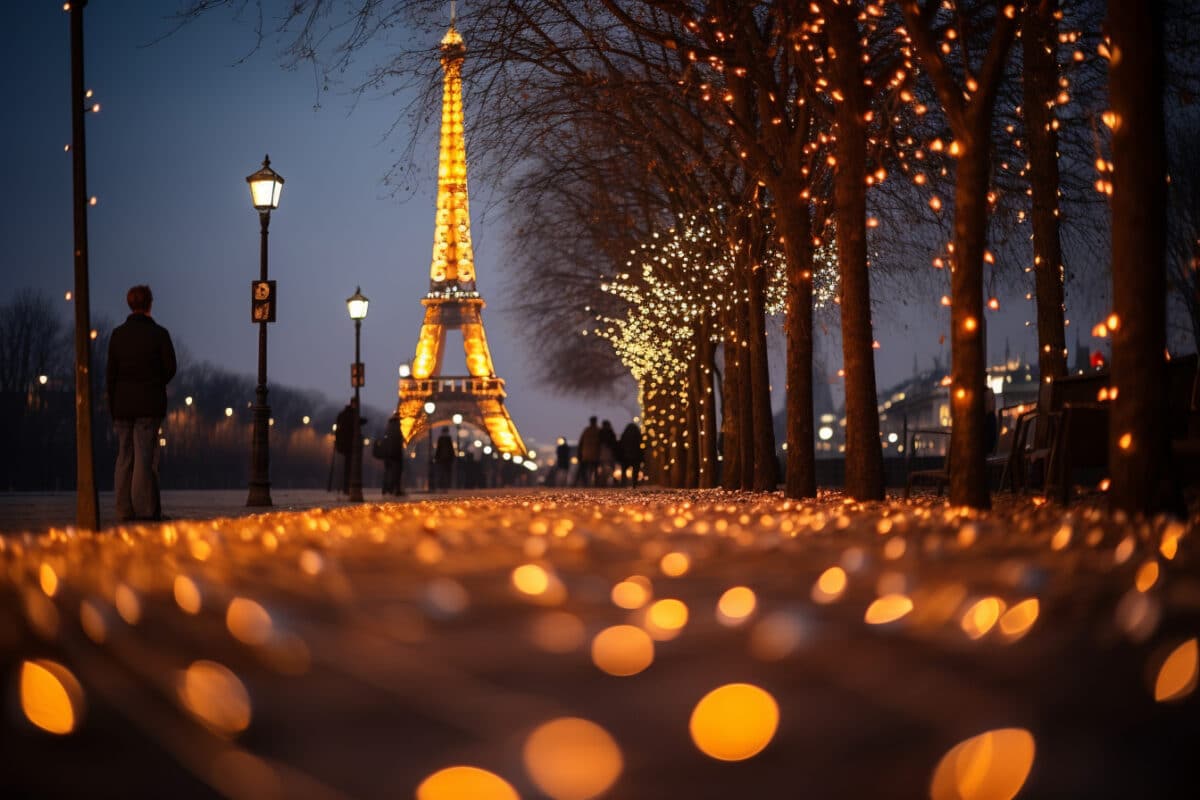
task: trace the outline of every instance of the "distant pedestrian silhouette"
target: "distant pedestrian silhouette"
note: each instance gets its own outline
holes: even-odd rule
[[[444,427],[437,440],[434,458],[438,487],[444,490],[449,489],[451,484],[451,478],[456,456],[454,442],[450,435],[448,427]]]
[[[382,494],[403,495],[403,472],[405,449],[405,443],[398,414],[394,414],[387,420],[383,436],[375,441],[373,454],[384,462],[384,470],[382,488]]]
[[[551,480],[554,485],[561,486],[566,486],[569,482],[569,475],[571,463],[571,449],[565,437],[559,437],[557,443],[555,467]]]
[[[614,479],[614,473],[617,461],[619,443],[615,432],[609,420],[603,420],[599,435],[600,443],[599,447],[596,486],[609,486]]]
[[[597,424],[597,417],[589,417],[589,425],[581,432],[577,446],[577,455],[579,463],[575,483],[577,485],[589,486],[593,484],[598,463],[600,447],[600,429]]]
[[[622,432],[619,443],[619,455],[621,471],[620,483],[623,487],[629,479],[633,488],[637,486],[643,458],[641,432],[637,424],[630,422]]]
[[[127,303],[131,312],[126,321],[112,332],[109,344],[106,373],[106,395],[118,442],[114,480],[117,516],[120,521],[162,518],[158,473],[160,428],[167,408],[166,386],[175,375],[177,367],[175,351],[168,331],[150,317],[153,296],[149,286],[139,285],[128,290]]]
[[[341,488],[342,493],[349,493],[350,475],[354,441],[354,421],[356,413],[360,413],[358,409],[358,402],[356,398],[352,398],[349,403],[336,417],[335,450],[342,458],[343,466],[343,478]],[[367,420],[359,416],[359,431],[361,431]]]

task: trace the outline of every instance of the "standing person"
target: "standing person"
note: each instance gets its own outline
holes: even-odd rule
[[[127,303],[131,313],[125,322],[113,331],[109,344],[106,373],[106,395],[118,442],[114,481],[117,516],[120,521],[162,518],[158,476],[158,453],[159,431],[167,409],[166,387],[177,371],[175,351],[168,331],[151,318],[153,295],[148,285],[137,285],[127,291]]]
[[[354,418],[358,410],[358,399],[352,398],[348,404],[338,415],[336,419],[335,444],[335,451],[342,457],[343,469],[341,493],[349,493],[350,472],[354,434]],[[359,418],[360,429],[367,420]]]
[[[450,435],[448,427],[443,427],[441,434],[437,440],[434,458],[439,487],[443,489],[450,489],[451,477],[456,455],[453,440]]]
[[[382,494],[403,495],[403,473],[405,440],[402,433],[398,414],[393,414],[386,423],[383,436],[376,441],[374,448],[375,455],[383,461],[384,468]]]
[[[597,424],[597,418],[594,416],[589,418],[589,424],[580,435],[577,446],[577,454],[579,466],[575,481],[576,485],[588,486],[592,484],[599,457],[600,441],[600,430]]]
[[[619,443],[619,454],[621,469],[621,486],[625,485],[627,473],[631,473],[630,480],[633,488],[637,487],[643,456],[641,442],[641,432],[636,423],[630,422],[623,431]]]
[[[571,453],[571,448],[564,437],[559,437],[557,441],[555,468],[553,475],[553,483],[557,486],[566,486],[569,482],[569,476]]]
[[[598,473],[596,485],[601,486],[608,486],[613,479],[619,445],[615,432],[609,420],[604,420],[599,434],[600,440],[598,463]]]

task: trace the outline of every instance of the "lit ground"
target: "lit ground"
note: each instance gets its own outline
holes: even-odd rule
[[[1200,780],[1196,637],[1200,630],[1200,575],[1194,523],[1121,524],[1092,510],[1061,511],[1019,503],[977,519],[962,519],[929,500],[858,507],[830,495],[815,503],[791,504],[774,495],[609,491],[495,496],[164,524],[87,536],[0,536],[0,662],[7,712],[0,725],[0,797],[339,797],[497,800],[501,798],[830,798],[1193,797]]]

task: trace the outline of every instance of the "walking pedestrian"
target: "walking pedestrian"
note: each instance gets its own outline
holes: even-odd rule
[[[437,481],[439,488],[446,490],[450,488],[452,472],[456,456],[454,442],[450,435],[448,427],[443,427],[441,434],[437,440],[434,459],[438,479]]]
[[[341,492],[348,495],[349,491],[352,451],[355,430],[354,425],[355,415],[359,413],[359,404],[357,398],[352,398],[344,409],[336,417],[335,450],[343,459],[343,476]],[[359,415],[359,431],[366,424],[367,420]]]
[[[592,486],[599,457],[600,441],[600,430],[597,424],[597,418],[594,416],[589,418],[589,425],[581,432],[577,446],[577,456],[579,463],[579,468],[576,476],[575,485]]]
[[[619,454],[621,470],[621,485],[624,486],[628,477],[633,488],[637,488],[643,457],[641,432],[637,424],[631,421],[622,432],[619,443]]]
[[[118,443],[114,480],[117,518],[121,521],[140,519],[162,520],[158,473],[159,431],[167,409],[166,387],[176,373],[177,365],[175,351],[168,331],[151,318],[153,295],[149,286],[137,285],[128,290],[126,299],[131,312],[126,321],[112,332],[109,344],[106,372],[106,395]]]
[[[398,414],[393,414],[386,423],[383,436],[374,443],[374,454],[383,461],[384,470],[383,475],[382,493],[399,496],[404,494],[402,485],[405,448],[405,443]]]
[[[571,455],[571,449],[565,437],[558,437],[557,444],[555,466],[552,481],[555,486],[566,486],[569,482],[569,475]]]
[[[619,446],[618,439],[610,421],[604,419],[599,434],[600,442],[596,486],[608,486],[613,481]]]

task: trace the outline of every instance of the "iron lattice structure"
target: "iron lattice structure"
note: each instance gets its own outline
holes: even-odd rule
[[[421,301],[426,310],[409,378],[400,378],[398,412],[406,442],[426,433],[430,427],[448,423],[456,413],[462,415],[463,421],[487,432],[494,448],[505,454],[526,456],[526,448],[504,402],[506,396],[504,380],[496,376],[480,313],[486,304],[476,290],[473,249],[471,243],[461,73],[465,52],[464,41],[452,23],[440,46],[444,79],[435,232],[430,274],[430,292]],[[462,331],[468,376],[442,375],[442,366],[447,331]],[[425,404],[431,401],[436,405],[432,416],[426,413]]]

